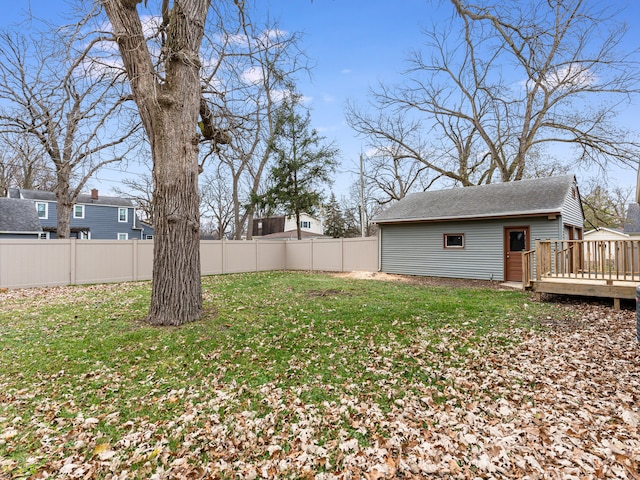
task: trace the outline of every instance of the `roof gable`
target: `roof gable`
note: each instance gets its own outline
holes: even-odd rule
[[[0,198],[0,232],[38,232],[42,231],[41,225],[33,201],[29,200],[8,198]]]
[[[571,175],[556,176],[511,182],[424,192],[411,194],[387,209],[373,220],[377,223],[411,222],[523,216],[560,214],[567,197],[575,186],[575,176]]]

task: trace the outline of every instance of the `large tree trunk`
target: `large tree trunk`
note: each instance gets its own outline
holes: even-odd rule
[[[64,165],[57,173],[56,201],[57,219],[56,234],[58,239],[65,239],[70,238],[70,219],[72,208],[72,204],[70,200],[70,174],[67,170]]]
[[[153,173],[154,186],[153,207],[155,232],[152,299],[148,319],[151,323],[165,325],[176,325],[199,318],[202,310],[200,273],[199,236],[198,151],[195,127],[197,120],[193,109],[183,108],[183,102],[199,101],[197,95],[189,95],[185,93],[175,108],[160,113],[161,119],[154,124],[155,131],[153,145],[154,168]],[[197,82],[192,91],[199,92]]]
[[[163,17],[167,23],[166,38],[163,48],[163,80],[157,75],[145,41],[141,22],[136,7],[143,0],[102,0],[113,27],[135,100],[152,147],[154,191],[153,205],[154,231],[154,251],[152,297],[147,321],[160,325],[178,325],[198,319],[202,312],[199,240],[198,151],[198,137],[197,130],[201,91],[199,51],[203,35],[209,0],[175,0],[169,10],[169,2],[163,2]]]

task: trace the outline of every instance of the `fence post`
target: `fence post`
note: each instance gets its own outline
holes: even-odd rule
[[[226,238],[222,237],[221,252],[221,266],[222,274],[225,274],[225,264],[226,254],[225,250],[226,250],[225,244],[226,242]]]
[[[251,240],[254,242],[255,249],[255,253],[254,257],[255,261],[255,271],[258,272],[259,270],[259,253],[258,240],[254,239]]]
[[[70,273],[69,277],[70,285],[76,285],[76,278],[77,274],[76,269],[76,239],[71,238],[69,239],[70,251]]]
[[[132,267],[132,271],[133,281],[138,281],[138,240],[136,239],[132,239],[132,260],[133,264]]]

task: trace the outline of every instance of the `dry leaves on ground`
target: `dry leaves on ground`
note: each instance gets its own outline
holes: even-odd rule
[[[97,411],[68,418],[57,417],[61,405],[42,405],[54,425],[70,427],[64,436],[58,435],[57,428],[42,424],[38,431],[42,448],[39,456],[28,461],[44,464],[32,478],[245,478],[385,479],[438,477],[465,478],[640,478],[640,346],[636,340],[635,311],[615,311],[602,305],[577,303],[566,306],[581,313],[569,322],[548,318],[547,329],[518,332],[525,341],[509,347],[492,346],[492,335],[486,337],[482,355],[460,355],[455,347],[467,333],[447,326],[441,333],[444,340],[434,347],[443,354],[434,359],[427,337],[419,338],[405,353],[419,360],[431,356],[423,368],[430,369],[438,381],[430,385],[415,383],[398,388],[398,379],[390,376],[378,386],[389,395],[389,405],[381,405],[367,398],[361,385],[345,385],[338,401],[315,404],[300,401],[303,384],[297,389],[284,390],[269,382],[260,388],[261,406],[242,401],[243,384],[223,384],[219,378],[203,378],[191,388],[137,398],[131,402],[155,402],[180,405],[172,421],[155,422],[143,417],[122,424],[118,412]],[[32,418],[0,419],[0,442],[7,444],[20,438],[22,426]],[[95,433],[97,423],[115,425],[127,432],[112,444]],[[1,402],[26,402],[34,392],[19,392],[9,398],[0,394]],[[370,368],[385,372],[385,359],[373,355]],[[12,460],[0,460],[0,471],[11,475]]]

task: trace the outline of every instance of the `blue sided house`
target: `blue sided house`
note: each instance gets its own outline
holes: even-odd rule
[[[73,206],[70,219],[71,237],[81,239],[104,239],[109,240],[152,239],[154,232],[153,227],[139,220],[133,203],[128,199],[110,196],[99,196],[98,189],[93,189],[90,195],[80,194]],[[0,198],[0,239],[16,238],[56,239],[57,206],[55,193],[35,190],[15,189],[8,189],[7,198]]]

